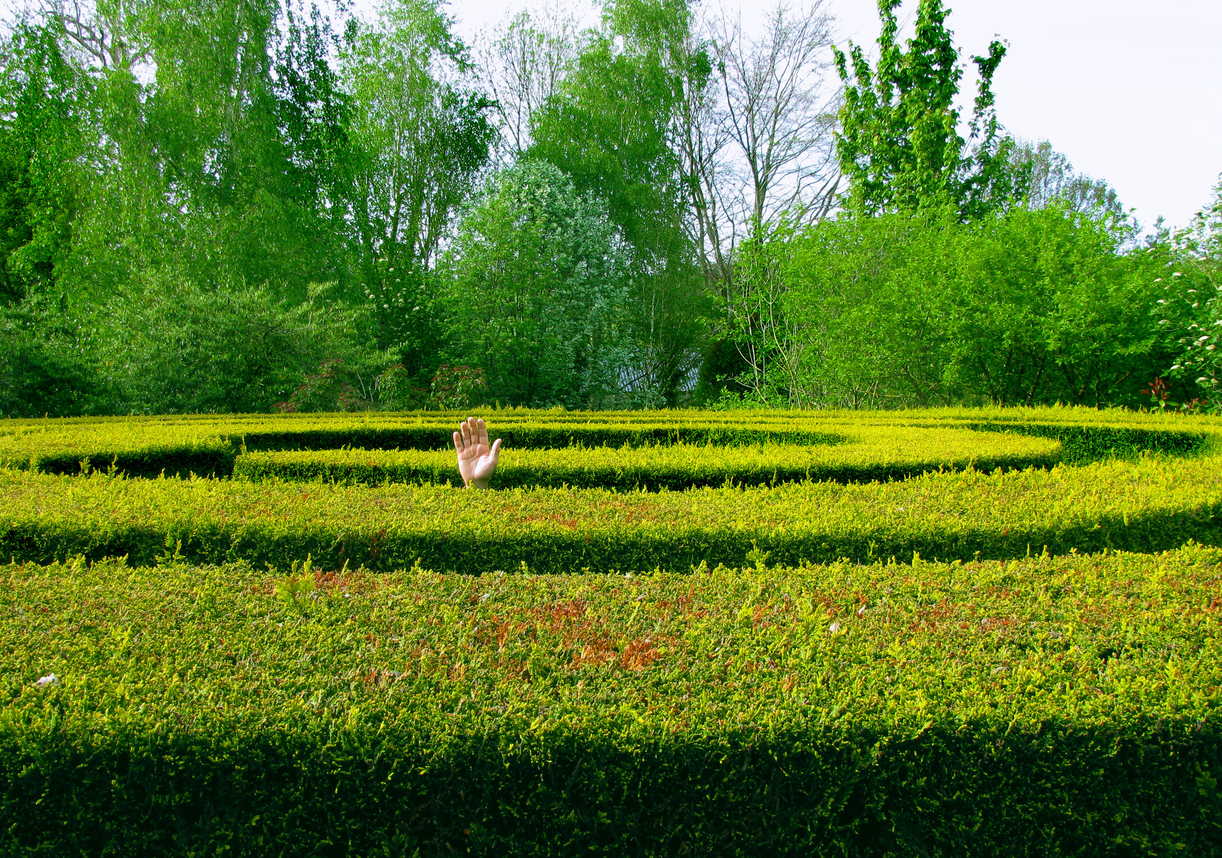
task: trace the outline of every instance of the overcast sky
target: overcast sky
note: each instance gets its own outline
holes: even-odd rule
[[[991,39],[1000,37],[1010,45],[993,82],[999,119],[1011,134],[1032,141],[1046,139],[1067,156],[1078,172],[1108,181],[1147,231],[1161,213],[1171,226],[1186,225],[1195,212],[1209,203],[1222,170],[1222,4],[1219,0],[1019,0],[945,0],[951,11],[948,22],[966,65],[971,54],[984,54]],[[450,0],[446,9],[456,18],[458,32],[470,43],[475,33],[502,20],[508,13],[536,7],[534,0]],[[879,31],[876,0],[825,0],[842,39],[873,47]],[[769,0],[704,0],[704,4],[742,5],[744,24],[775,4]],[[590,0],[572,0],[572,12],[596,20]],[[899,19],[910,22],[915,15],[916,0],[904,0]],[[970,99],[975,87],[965,79],[964,90]]]

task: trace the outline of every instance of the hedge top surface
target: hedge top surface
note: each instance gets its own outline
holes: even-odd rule
[[[305,566],[273,573],[245,566],[130,568],[118,561],[45,567],[21,564],[0,568],[0,646],[7,654],[0,676],[9,700],[4,723],[27,730],[176,730],[185,718],[295,731],[310,723],[341,726],[351,741],[387,730],[427,729],[435,734],[492,733],[510,723],[528,734],[583,729],[615,740],[780,730],[799,725],[911,734],[936,726],[978,724],[1028,731],[1062,720],[1079,726],[1169,723],[1222,730],[1222,552],[1192,545],[1158,556],[1119,554],[944,565],[834,564],[793,569],[766,567],[703,570],[695,576],[442,576],[418,569],[389,573],[325,572]]]
[[[825,479],[849,482],[902,478],[929,471],[975,467],[982,470],[1054,465],[1060,460],[1061,444],[1057,440],[1020,434],[974,431],[967,428],[845,425],[834,443],[770,443],[729,445],[671,443],[629,448],[601,446],[560,449],[508,448],[502,453],[495,477],[496,488],[547,486],[674,489],[725,484],[754,485]],[[305,450],[250,452],[237,457],[233,475],[251,479],[324,480],[375,485],[397,482],[418,482],[462,485],[455,470],[453,451],[388,451],[344,448],[337,450]]]
[[[197,562],[242,558],[259,565],[312,558],[330,568],[365,565],[383,569],[410,566],[417,557],[436,570],[468,572],[528,568],[547,572],[669,569],[680,573],[701,562],[738,564],[754,544],[782,563],[883,557],[1008,558],[1041,551],[1162,550],[1193,539],[1218,545],[1222,539],[1222,471],[1215,456],[1145,458],[1020,471],[930,473],[902,481],[870,484],[792,483],[774,487],[728,487],[656,492],[553,488],[471,492],[438,485],[362,487],[327,483],[249,482],[237,480],[135,480],[98,474],[85,478],[0,469],[0,556],[42,562],[74,556],[126,555],[142,565],[176,552]]]
[[[1222,418],[1073,409],[949,409],[905,412],[802,413],[767,411],[729,412],[684,411],[666,412],[551,412],[508,410],[489,414],[495,434],[505,438],[507,448],[548,448],[582,444],[589,446],[682,443],[753,444],[763,442],[834,443],[866,427],[982,428],[1053,436],[1120,434],[1110,447],[1144,449],[1162,437],[1171,438],[1175,449],[1190,449],[1204,438],[1222,435]],[[331,449],[345,446],[378,449],[446,450],[457,413],[416,412],[400,414],[207,415],[0,421],[0,466],[59,471],[79,470],[84,459],[96,468],[115,467],[139,475],[157,475],[159,463],[173,473],[229,473],[235,456],[244,449]],[[1139,433],[1136,442],[1125,442],[1125,434]]]

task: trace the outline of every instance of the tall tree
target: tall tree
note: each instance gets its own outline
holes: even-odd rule
[[[56,26],[25,21],[18,23],[0,46],[0,307],[19,304],[37,294],[52,296],[71,248],[73,223],[82,191],[88,187],[91,148],[97,145],[97,129],[91,80],[61,49]]]
[[[1197,213],[1190,226],[1175,233],[1166,243],[1171,252],[1171,257],[1161,277],[1157,279],[1159,299],[1153,309],[1158,331],[1175,360],[1166,373],[1176,381],[1175,396],[1182,402],[1186,400],[1216,413],[1222,413],[1222,329],[1222,177],[1219,178],[1211,204]]]
[[[450,252],[441,300],[451,332],[449,351],[452,361],[484,370],[490,398],[509,405],[587,407],[613,402],[619,387],[619,369],[624,365],[628,250],[600,200],[580,196],[571,182],[554,165],[527,159],[500,173],[462,219]]]
[[[714,34],[715,58],[723,100],[724,120],[741,163],[745,188],[740,192],[747,207],[740,218],[753,232],[774,224],[783,216],[798,224],[827,213],[833,202],[838,177],[833,136],[839,105],[839,95],[825,80],[830,72],[831,20],[820,0],[805,8],[794,8],[783,0],[767,16],[765,33],[757,40],[744,35],[739,19],[721,17]]]
[[[78,263],[67,268],[82,290],[99,296],[150,274],[219,285],[242,283],[270,284],[277,294],[303,301],[310,281],[335,278],[324,207],[317,193],[317,177],[302,169],[312,156],[295,148],[303,139],[289,136],[287,103],[299,98],[301,80],[311,79],[317,105],[333,104],[317,90],[328,82],[321,63],[298,67],[297,80],[280,74],[290,53],[299,54],[303,28],[320,44],[331,38],[327,19],[296,15],[296,4],[257,0],[218,0],[207,5],[176,0],[162,3],[99,3],[47,0],[38,14],[59,32],[61,46],[89,76],[100,131],[88,158],[94,163],[93,180],[73,227]]]
[[[952,205],[967,221],[1004,208],[1014,197],[1014,177],[1008,161],[1013,142],[1002,134],[995,112],[992,79],[1007,49],[1000,41],[991,42],[987,55],[972,57],[980,75],[967,141],[960,134],[960,113],[954,105],[963,72],[941,0],[919,0],[914,36],[902,46],[897,42],[899,26],[895,12],[903,0],[878,0],[881,28],[877,66],[872,68],[860,46],[851,45],[848,56],[835,49],[835,66],[846,87],[837,150],[843,174],[848,182],[848,208],[864,214]]]
[[[839,176],[833,136],[839,102],[839,88],[830,86],[831,19],[820,0],[798,8],[780,0],[766,18],[766,28],[757,39],[744,34],[739,18],[724,14],[709,24],[716,71],[715,84],[702,93],[705,109],[684,138],[695,220],[699,227],[710,286],[714,286],[723,303],[722,339],[714,355],[718,366],[705,365],[706,386],[716,384],[715,375],[738,375],[756,395],[764,395],[761,380],[787,327],[780,313],[778,280],[767,273],[772,264],[761,264],[768,239],[824,217],[836,201]]]
[[[547,101],[557,90],[566,73],[575,62],[579,49],[579,34],[574,17],[554,5],[544,7],[533,15],[525,11],[519,13],[479,44],[478,54],[483,80],[496,104],[496,110],[508,158],[517,158],[530,146],[534,119]]]
[[[1115,190],[1106,181],[1078,173],[1064,154],[1054,150],[1048,140],[1035,144],[1020,141],[1012,151],[1012,161],[1017,174],[1022,178],[1021,188],[1026,191],[1022,201],[1028,208],[1036,209],[1059,205],[1070,211],[1098,219],[1107,218],[1124,221],[1126,214]]]
[[[712,73],[707,51],[691,49],[691,12],[685,0],[607,0],[602,29],[591,35],[573,69],[539,114],[529,155],[549,161],[571,177],[578,191],[601,199],[631,248],[636,358],[623,370],[642,402],[675,403],[699,359],[702,290],[695,247],[685,226],[687,196],[676,141],[677,118],[686,85]]]
[[[348,217],[354,227],[361,274],[379,321],[377,336],[382,347],[408,343],[407,349],[418,351],[429,344],[417,338],[424,327],[427,290],[424,281],[449,226],[488,161],[496,130],[490,119],[492,104],[485,96],[461,84],[471,68],[465,46],[450,31],[451,21],[442,13],[440,0],[404,0],[383,6],[378,24],[361,29],[342,56],[343,78],[352,103],[351,137],[355,150],[354,186]]]

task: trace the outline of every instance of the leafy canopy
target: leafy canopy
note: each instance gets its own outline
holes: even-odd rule
[[[1014,195],[1017,176],[1008,164],[1012,142],[999,133],[991,85],[994,74],[1005,53],[1005,45],[993,40],[986,56],[973,56],[979,72],[979,83],[967,141],[959,134],[960,114],[954,105],[963,72],[941,0],[920,0],[914,35],[903,47],[896,41],[899,27],[895,11],[903,0],[877,0],[882,28],[878,41],[879,59],[873,69],[859,45],[851,45],[848,56],[834,48],[835,65],[846,89],[836,147],[842,171],[850,184],[846,202],[850,210],[865,215],[952,205],[964,220],[972,220],[1005,207]]]

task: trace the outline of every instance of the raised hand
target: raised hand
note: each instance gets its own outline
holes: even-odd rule
[[[467,488],[487,489],[497,464],[501,442],[498,438],[490,447],[488,433],[484,420],[471,417],[459,424],[459,430],[453,433],[453,441],[456,452],[459,472]]]

